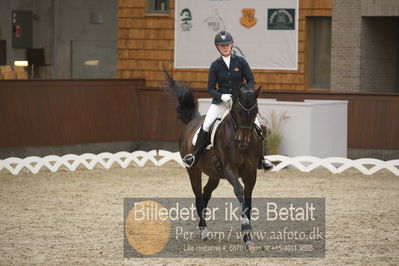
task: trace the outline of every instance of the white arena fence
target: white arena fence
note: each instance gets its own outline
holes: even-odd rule
[[[179,152],[172,152],[164,150],[152,150],[147,152],[143,151],[93,154],[89,153],[78,155],[70,154],[62,156],[51,155],[43,157],[34,156],[22,158],[11,157],[0,161],[0,171],[7,170],[14,175],[18,175],[23,170],[36,174],[44,167],[52,172],[56,172],[60,170],[74,171],[79,167],[84,167],[91,170],[97,167],[109,169],[116,163],[121,167],[125,168],[132,164],[137,167],[143,167],[150,162],[156,166],[161,166],[168,162],[173,161],[184,167]],[[315,169],[323,167],[333,173],[341,173],[353,167],[365,175],[371,175],[381,170],[386,169],[399,177],[399,160],[382,161],[382,160],[368,158],[353,160],[347,158],[337,157],[333,157],[321,159],[316,157],[308,156],[289,157],[280,155],[271,155],[265,157],[274,162],[279,162],[272,171],[279,171],[287,167],[294,167],[303,172],[309,172]]]

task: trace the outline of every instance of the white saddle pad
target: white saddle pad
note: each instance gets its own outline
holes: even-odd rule
[[[215,123],[213,127],[211,132],[210,143],[205,149],[210,149],[213,147],[214,143],[214,139],[218,128],[221,123],[228,114],[229,114],[230,110],[228,109],[217,118]],[[200,129],[201,128],[198,128],[192,139],[192,143],[194,146],[197,140]]]

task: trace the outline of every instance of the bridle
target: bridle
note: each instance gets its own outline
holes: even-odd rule
[[[240,101],[238,99],[238,103],[241,108],[245,111],[249,113],[251,111],[257,107],[257,102],[250,108],[246,108],[242,105]]]
[[[233,126],[235,130],[240,129],[247,130],[251,130],[254,126],[254,124],[250,125],[241,125],[237,124],[230,112],[229,115],[228,113],[230,119],[232,122]],[[238,104],[242,110],[246,111],[248,114],[257,107],[257,101],[252,107],[248,108],[244,107],[238,99]]]

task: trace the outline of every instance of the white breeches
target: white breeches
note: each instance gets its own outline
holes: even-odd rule
[[[221,104],[211,104],[211,105],[208,110],[204,121],[203,124],[203,130],[207,132],[209,132],[209,129],[211,125],[216,119],[217,118],[229,108],[228,104],[224,102],[219,103]]]
[[[209,132],[210,127],[213,122],[222,114],[227,110],[228,110],[229,106],[227,103],[223,102],[219,103],[221,104],[211,104],[211,105],[208,110],[202,127],[204,131]],[[255,120],[255,124],[260,127],[260,124],[257,118]]]

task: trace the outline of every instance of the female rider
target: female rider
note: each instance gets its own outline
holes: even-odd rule
[[[192,154],[186,155],[183,159],[184,164],[188,167],[194,166],[198,160],[201,153],[208,144],[209,128],[216,118],[223,113],[229,108],[229,104],[232,99],[232,92],[233,88],[240,88],[244,80],[246,81],[248,88],[253,88],[255,85],[254,77],[249,65],[243,57],[232,54],[233,40],[232,35],[228,32],[222,31],[215,36],[215,45],[221,56],[212,63],[209,70],[208,79],[208,91],[213,98],[212,103],[206,115],[205,119],[201,128]],[[262,156],[259,168],[267,170],[274,166]],[[256,118],[255,122],[259,127],[259,123]],[[218,85],[218,90],[216,89],[216,85]]]

